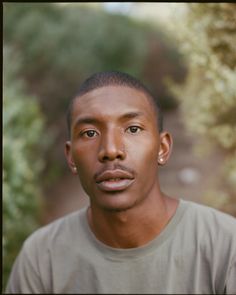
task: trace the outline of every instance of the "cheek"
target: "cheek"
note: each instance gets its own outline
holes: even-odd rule
[[[151,188],[153,188],[157,178],[158,165],[158,161],[157,159],[158,153],[156,145],[154,143],[150,144],[150,146],[143,145],[136,148],[136,150],[134,154],[133,155],[131,160],[134,165],[133,167],[137,174],[136,177],[137,179],[135,187],[135,191],[138,195],[145,196],[149,193]]]
[[[96,162],[96,148],[95,146],[91,147],[89,147],[86,145],[78,144],[77,146],[76,144],[72,152],[73,158],[76,165],[78,169],[79,175],[81,174],[85,174],[88,175],[93,171],[93,167]]]
[[[130,146],[130,147],[128,151],[129,157],[136,167],[136,169],[140,170],[145,169],[152,170],[156,170],[158,166],[158,142],[155,140],[151,139],[147,140],[148,139],[141,141],[141,140],[134,145]]]
[[[79,175],[80,182],[85,192],[89,195],[93,194],[90,190],[91,185],[91,181],[93,177],[95,160],[94,159],[94,155],[91,150],[91,148],[88,149],[88,148],[81,145],[76,147],[75,147],[73,151],[73,155],[74,161],[77,167],[78,177]]]

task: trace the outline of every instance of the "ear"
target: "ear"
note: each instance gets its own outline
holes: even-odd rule
[[[171,134],[167,132],[163,132],[161,133],[160,134],[160,143],[158,157],[158,164],[162,166],[163,165],[165,165],[169,158],[171,154],[173,142]]]
[[[77,174],[77,168],[74,162],[71,149],[71,142],[69,141],[68,140],[65,144],[64,152],[67,160],[68,165],[73,174]]]

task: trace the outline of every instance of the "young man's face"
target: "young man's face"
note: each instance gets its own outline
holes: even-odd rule
[[[144,93],[138,90],[132,88],[121,86],[106,86],[91,91],[75,100],[72,114],[71,137],[71,141],[66,143],[66,150],[68,162],[72,170],[76,166],[83,188],[90,198],[91,204],[100,208],[108,210],[126,210],[138,204],[150,195],[156,189],[157,181],[157,173],[158,159],[161,153],[167,153],[165,144],[162,144],[162,134],[161,137],[158,130],[156,114],[151,103]]]

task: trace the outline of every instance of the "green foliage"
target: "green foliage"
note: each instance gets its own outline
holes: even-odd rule
[[[208,193],[206,198],[213,206],[217,203],[225,204],[220,207],[236,216],[236,164],[235,160],[236,156],[236,77],[235,73],[236,67],[236,57],[235,53],[236,43],[236,24],[235,20],[236,14],[235,10],[236,6],[234,3],[195,3],[193,4],[186,4],[187,12],[178,28],[178,33],[183,52],[188,60],[190,69],[189,74],[185,88],[178,89],[178,87],[174,89],[182,102],[182,108],[186,124],[189,129],[196,134],[201,136],[210,142],[221,149],[225,156],[225,162],[219,164],[222,169],[222,178],[221,187],[213,193]],[[223,202],[215,201],[222,196]]]
[[[78,9],[71,7],[59,7],[54,4],[27,4],[9,4],[5,5],[4,22],[4,36],[6,41],[14,45],[15,49],[22,52],[22,61],[24,65],[22,72],[28,79],[30,88],[36,91],[42,99],[44,108],[50,113],[49,121],[54,122],[57,116],[61,116],[61,111],[67,107],[69,98],[74,95],[81,81],[94,72],[112,69],[123,70],[133,74],[139,73],[146,52],[145,41],[140,44],[139,39],[145,40],[144,29],[137,30],[128,18],[121,16],[111,16],[107,14],[82,7]],[[59,107],[60,111],[56,111]]]
[[[83,80],[94,72],[108,70],[121,70],[146,80],[151,80],[145,77],[147,58],[154,43],[162,44],[157,49],[162,52],[158,62],[167,62],[165,75],[174,76],[180,76],[178,69],[176,75],[168,62],[171,58],[172,67],[182,70],[182,66],[180,62],[180,55],[175,47],[161,31],[146,24],[139,23],[123,15],[111,15],[101,10],[91,9],[84,6],[61,6],[53,4],[6,3],[4,7],[4,40],[12,44],[17,51],[22,52],[22,61],[24,65],[21,72],[28,80],[30,89],[34,90],[40,95],[44,109],[51,115],[47,119],[54,123],[68,104],[68,100],[76,91]],[[162,77],[154,76],[151,87],[157,91],[154,85],[162,84]],[[155,59],[159,58],[157,53],[152,59],[151,68],[156,67]]]
[[[27,95],[24,88],[24,83],[18,77],[18,72],[21,66],[18,59],[10,48],[5,46],[3,51],[4,57],[3,70],[4,68],[3,87],[3,289],[5,285],[13,262],[18,253],[23,241],[37,226],[37,219],[39,207],[39,198],[40,193],[39,184],[40,172],[43,166],[43,162],[40,158],[39,148],[42,134],[43,120],[39,110],[38,104],[34,97]]]

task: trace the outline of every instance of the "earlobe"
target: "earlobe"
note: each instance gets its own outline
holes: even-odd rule
[[[165,165],[169,158],[171,154],[173,142],[172,137],[169,132],[162,132],[160,135],[160,143],[158,157],[158,164],[162,166],[163,165]]]
[[[77,168],[74,162],[73,157],[71,151],[71,142],[69,141],[68,140],[65,144],[64,152],[67,160],[68,165],[73,174],[77,174]]]

